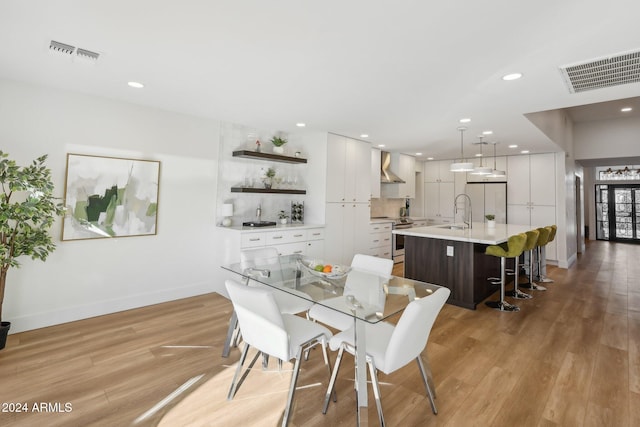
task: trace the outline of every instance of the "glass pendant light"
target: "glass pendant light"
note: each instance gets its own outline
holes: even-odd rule
[[[482,146],[487,143],[485,143],[482,138],[484,137],[480,136],[479,135],[480,142],[479,140],[480,150],[480,166],[473,169],[471,173],[473,175],[489,175],[492,173],[492,169],[489,167],[484,167],[483,165]]]
[[[473,170],[473,163],[469,162],[466,162],[464,157],[463,150],[463,135],[467,128],[462,126],[457,128],[460,132],[461,138],[461,157],[460,162],[454,161],[450,166],[450,172],[469,172]]]
[[[496,146],[497,142],[493,142],[494,154],[494,166],[492,171],[488,176],[488,177],[495,178],[501,178],[506,177],[506,172],[502,170],[497,170],[496,165]]]

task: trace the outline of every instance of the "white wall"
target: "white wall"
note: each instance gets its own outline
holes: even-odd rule
[[[640,143],[638,143],[638,135],[640,135],[640,120],[632,118],[626,118],[624,119],[603,120],[590,122],[582,122],[576,123],[574,127],[575,155],[576,160],[619,158],[640,156]]]
[[[42,154],[49,154],[47,165],[51,168],[57,194],[63,196],[67,153],[77,153],[157,160],[161,160],[161,170],[157,235],[152,236],[60,242],[61,221],[57,221],[52,230],[57,249],[45,263],[22,258],[22,268],[9,270],[4,307],[4,319],[12,322],[12,333],[208,292],[216,287],[219,265],[216,260],[222,250],[216,243],[218,233],[215,226],[218,153],[220,126],[216,121],[197,118],[110,100],[0,80],[0,134],[1,148],[20,164],[27,164]]]

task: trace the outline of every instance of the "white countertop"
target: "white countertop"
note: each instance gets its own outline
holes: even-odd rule
[[[236,225],[228,227],[220,227],[218,228],[232,231],[251,232],[257,232],[272,231],[292,229],[307,229],[322,228],[326,227],[322,224],[288,224],[284,225],[280,224],[275,225],[277,226],[257,227],[244,227],[241,225]]]
[[[535,229],[535,227],[527,225],[505,224],[496,224],[494,228],[488,228],[486,223],[474,222],[472,228],[460,229],[450,229],[451,226],[462,226],[462,224],[451,224],[423,227],[417,227],[393,230],[392,233],[402,235],[437,239],[458,241],[493,245],[502,243],[507,241],[510,236]]]

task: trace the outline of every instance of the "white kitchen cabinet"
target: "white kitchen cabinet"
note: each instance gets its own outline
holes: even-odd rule
[[[529,225],[535,228],[556,224],[556,212],[555,153],[535,154],[523,156],[512,156],[508,158],[507,173],[509,178],[507,188],[507,217],[508,223]],[[556,241],[546,246],[546,257],[553,260],[557,259]]]
[[[371,148],[371,174],[370,172],[371,180],[371,198],[381,198],[381,151],[375,148]]]
[[[434,225],[454,222],[454,212],[455,184],[452,182],[425,182],[424,187],[425,194],[424,198],[425,208],[425,215],[429,225]]]
[[[240,249],[253,249],[263,247],[275,247],[281,255],[299,254],[316,257],[322,257],[324,252],[324,245],[325,231],[323,227],[311,228],[302,228],[296,227],[288,228],[284,227],[282,228],[270,229],[258,232],[254,231],[250,231],[242,232],[240,236]]]
[[[403,154],[398,154],[394,153],[391,157],[390,167],[391,171],[395,172],[405,183],[393,183],[383,184],[381,192],[384,197],[389,198],[415,198],[415,157]]]
[[[368,143],[337,135],[329,134],[327,146],[327,163],[326,196],[326,202],[369,202],[371,195],[371,180],[362,178],[371,176],[371,147]]]
[[[382,258],[391,259],[392,257],[392,236],[393,222],[388,222],[380,223],[376,222],[369,225],[369,247],[366,253],[370,255]]]
[[[424,169],[423,174],[424,182],[454,182],[455,178],[454,173],[450,171],[451,161],[428,161],[424,163]]]
[[[326,223],[325,232],[325,242],[324,261],[328,263],[336,263],[346,265],[350,265],[353,257],[356,253],[365,253],[368,251],[370,212],[370,205],[367,203],[326,203],[325,219]]]

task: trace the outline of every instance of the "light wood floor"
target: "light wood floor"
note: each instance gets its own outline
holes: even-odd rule
[[[549,274],[555,281],[546,292],[537,292],[534,299],[518,302],[522,309],[519,313],[499,313],[480,304],[476,312],[446,305],[434,326],[426,352],[430,358],[437,389],[438,416],[431,413],[415,363],[390,376],[381,375],[383,405],[389,426],[640,426],[640,246],[590,241],[585,254],[568,270],[549,268]],[[0,404],[27,403],[30,413],[0,412],[1,426],[247,426],[277,426],[282,417],[290,368],[252,371],[232,402],[225,399],[239,351],[235,348],[228,360],[220,357],[231,305],[217,293],[9,336],[8,347],[0,352]],[[338,402],[330,406],[327,416],[319,412],[328,377],[319,351],[314,351],[302,369],[291,426],[355,426],[352,361],[345,356],[338,383]],[[135,421],[191,378],[193,384],[161,410]],[[32,412],[34,404],[44,403],[72,404],[71,412]],[[375,407],[371,401],[369,419],[375,421]]]

